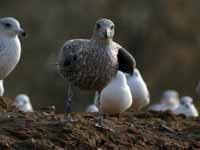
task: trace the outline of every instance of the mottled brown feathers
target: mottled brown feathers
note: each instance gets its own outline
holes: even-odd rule
[[[113,78],[116,74],[118,69],[125,72],[129,73],[133,73],[135,66],[135,61],[133,57],[123,48],[112,40],[114,35],[114,24],[111,20],[107,19],[101,19],[96,22],[92,36],[90,40],[83,39],[79,39],[71,40],[67,41],[62,48],[59,58],[59,70],[62,75],[72,84],[82,89],[89,90],[94,90],[99,91],[103,89]]]

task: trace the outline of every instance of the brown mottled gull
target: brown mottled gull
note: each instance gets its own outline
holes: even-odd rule
[[[70,84],[68,91],[68,97],[66,105],[68,115],[71,110],[71,85],[79,87],[80,89],[98,91],[99,94],[103,88],[116,76],[117,70],[120,70],[124,72],[132,74],[136,65],[135,61],[131,54],[125,49],[121,46],[113,41],[114,33],[114,24],[111,20],[107,19],[99,19],[96,23],[94,29],[91,39],[78,39],[70,40],[66,41],[64,45],[61,49],[61,52],[59,56],[59,66],[58,68],[62,76],[68,80]],[[100,108],[100,101],[98,97],[98,108]]]

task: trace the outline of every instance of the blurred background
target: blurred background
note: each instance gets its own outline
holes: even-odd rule
[[[57,55],[62,45],[66,40],[74,38],[90,38],[95,21],[100,18],[110,18],[115,24],[115,36],[114,40],[122,45],[132,53],[137,62],[137,66],[141,72],[148,86],[153,101],[159,100],[162,92],[167,89],[174,89],[180,92],[180,95],[190,95],[195,98],[195,103],[199,103],[195,92],[195,88],[200,76],[200,1],[194,0],[171,0],[167,1],[157,0],[152,1],[146,0],[101,0],[97,1],[91,0],[61,0],[57,1],[53,0],[44,1],[38,0],[22,0],[18,1],[8,0],[1,0],[0,9],[0,17],[9,16],[16,17],[21,23],[22,27],[26,30],[29,35],[27,39],[21,39],[22,47],[22,56],[20,62],[16,68],[5,81],[5,96],[14,97],[19,93],[27,93],[31,98],[33,105],[36,109],[48,105],[55,105],[58,111],[62,112],[64,110],[66,87],[67,87],[64,81],[57,72],[55,64],[57,59]],[[85,92],[75,88],[73,103],[73,107],[74,111],[83,111],[87,105],[93,101],[93,92]]]

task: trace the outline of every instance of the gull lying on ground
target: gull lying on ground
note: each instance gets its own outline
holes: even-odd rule
[[[33,110],[30,99],[26,94],[20,94],[16,96],[15,99],[14,103],[13,104],[16,108],[17,109],[24,112],[33,112]]]
[[[174,111],[174,113],[179,114],[183,114],[188,117],[192,116],[193,117],[198,117],[199,115],[198,111],[193,103],[193,101],[192,97],[188,96],[183,96],[183,98],[182,96],[180,100],[180,104]]]
[[[24,31],[20,26],[19,22],[14,18],[10,17],[6,17],[4,18],[0,18],[0,79],[1,81],[0,96],[3,96],[4,90],[3,85],[3,81],[13,70],[18,63],[20,59],[21,53],[21,45],[18,36],[19,35],[25,36],[26,35]]]
[[[164,111],[168,110],[173,111],[179,106],[179,96],[178,92],[177,92],[174,90],[168,90],[164,92],[162,96],[162,98],[160,102],[161,103],[155,104],[153,105],[148,108],[148,110],[159,111]]]
[[[134,109],[135,110],[139,110],[144,107],[148,105],[150,102],[150,96],[147,86],[140,73],[138,69],[136,68],[135,67],[133,75],[128,75],[130,74],[125,75],[127,76],[127,81],[131,91],[132,95],[133,102],[132,106]]]

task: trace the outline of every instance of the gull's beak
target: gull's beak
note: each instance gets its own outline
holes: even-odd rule
[[[20,36],[21,34],[21,36],[26,38],[27,36],[26,32],[22,29],[20,29],[17,31]]]
[[[111,33],[112,34],[110,29],[105,29],[104,33],[104,37],[107,39],[111,37]]]

